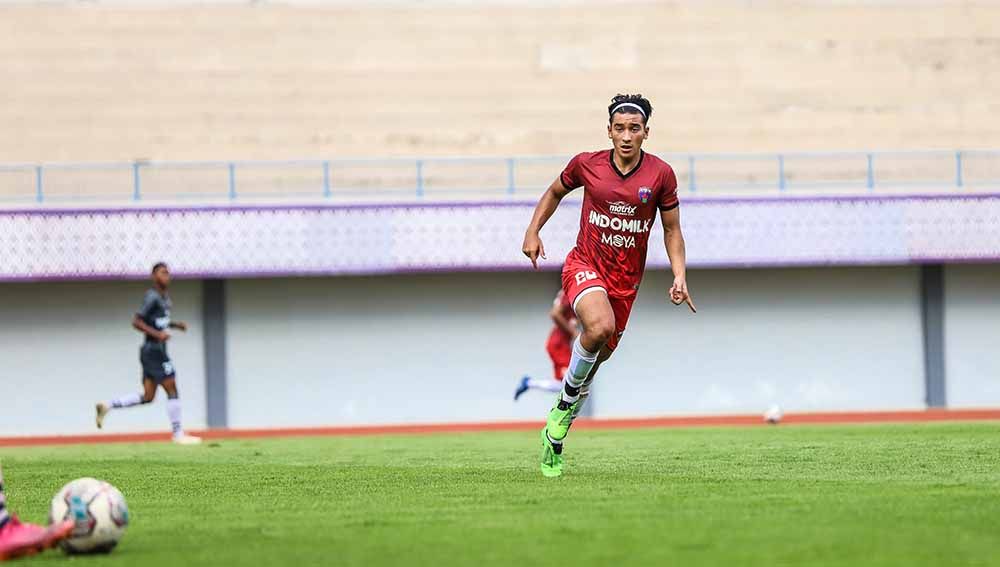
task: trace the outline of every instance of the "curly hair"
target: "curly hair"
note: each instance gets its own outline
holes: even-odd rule
[[[652,114],[652,107],[650,101],[637,93],[635,94],[618,94],[612,98],[611,103],[608,108],[609,116],[609,124],[612,119],[614,114],[622,113],[629,114],[642,114],[644,124],[648,121]]]

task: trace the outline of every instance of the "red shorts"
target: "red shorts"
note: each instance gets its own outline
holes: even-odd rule
[[[554,331],[550,336],[546,346],[546,349],[553,363],[554,377],[557,380],[562,380],[569,365],[572,352],[572,344],[565,337],[562,333]]]
[[[608,287],[598,272],[586,262],[582,261],[571,252],[567,258],[562,273],[563,289],[575,311],[578,299],[587,293],[601,293],[596,290],[604,290],[606,295]],[[615,318],[615,331],[606,346],[611,351],[615,350],[625,330],[634,301],[634,297],[626,299],[614,297],[607,295]]]

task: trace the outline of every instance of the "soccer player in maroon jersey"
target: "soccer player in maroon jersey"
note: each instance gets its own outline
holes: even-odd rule
[[[562,388],[562,380],[569,365],[572,351],[572,342],[578,334],[577,321],[576,316],[564,291],[560,288],[549,314],[554,324],[546,344],[546,349],[553,364],[554,374],[554,379],[538,379],[525,375],[519,383],[514,396],[515,402],[522,395],[530,389],[537,389],[550,392],[559,392]]]
[[[546,258],[540,231],[565,196],[578,187],[584,187],[584,197],[577,243],[567,256],[562,272],[563,288],[582,326],[582,331],[573,344],[571,359],[563,381],[564,385],[541,433],[543,448],[541,469],[544,476],[561,476],[563,467],[563,443],[571,425],[589,394],[589,388],[600,365],[611,356],[623,334],[644,271],[649,233],[658,212],[664,231],[664,242],[675,278],[668,294],[675,306],[685,302],[692,312],[696,311],[686,280],[685,244],[681,231],[675,172],[665,161],[642,151],[641,147],[649,133],[648,121],[652,113],[651,103],[639,94],[620,95],[614,97],[608,108],[609,116],[608,135],[614,147],[610,150],[582,153],[575,156],[541,197],[525,234],[522,250],[537,270],[539,258]]]

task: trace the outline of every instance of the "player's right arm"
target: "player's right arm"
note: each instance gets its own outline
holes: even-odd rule
[[[169,333],[157,330],[147,324],[139,314],[135,314],[131,325],[138,331],[155,339],[161,342],[167,341],[170,337]]]
[[[575,338],[578,332],[575,321],[568,319],[564,316],[562,308],[560,304],[556,303],[550,312],[550,316],[555,325],[569,336]]]
[[[538,269],[537,261],[539,257],[546,258],[543,244],[540,237],[540,231],[545,224],[556,210],[563,198],[571,192],[565,187],[561,179],[557,178],[542,195],[536,207],[532,218],[525,235],[521,251],[531,260],[534,268]]]

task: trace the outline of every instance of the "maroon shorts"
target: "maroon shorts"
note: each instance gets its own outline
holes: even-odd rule
[[[634,297],[626,299],[613,297],[607,294],[608,287],[601,276],[592,266],[570,254],[563,268],[562,275],[563,289],[575,311],[579,298],[588,293],[599,293],[601,289],[607,296],[613,311],[615,320],[615,331],[606,346],[612,351],[616,349],[626,327],[634,301]]]

